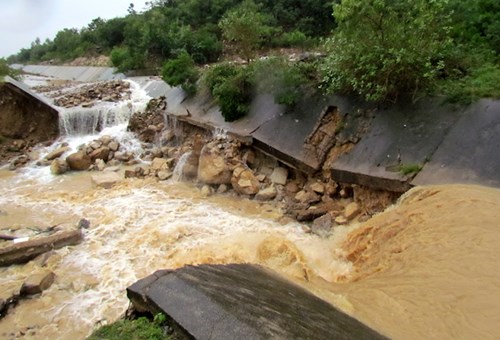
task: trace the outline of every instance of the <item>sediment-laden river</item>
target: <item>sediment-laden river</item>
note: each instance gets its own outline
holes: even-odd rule
[[[122,315],[128,306],[125,290],[127,286],[159,269],[176,268],[189,264],[258,263],[273,269],[388,336],[397,339],[498,339],[500,320],[500,264],[496,258],[500,245],[500,190],[464,185],[416,188],[405,194],[398,204],[361,225],[336,227],[332,237],[325,239],[304,232],[300,224],[284,218],[279,210],[271,205],[228,195],[204,197],[193,184],[143,179],[126,179],[111,189],[93,187],[88,172],[51,176],[46,169],[28,168],[14,172],[0,169],[0,227],[53,226],[76,226],[81,217],[90,220],[90,228],[84,230],[85,238],[81,244],[56,250],[45,265],[57,275],[54,284],[39,297],[21,301],[0,323],[0,338],[75,339],[83,338],[99,325],[113,321]],[[2,290],[14,289],[39,267],[34,261],[30,264],[0,268],[0,286]]]

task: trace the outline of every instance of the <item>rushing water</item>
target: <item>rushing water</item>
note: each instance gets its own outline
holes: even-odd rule
[[[29,167],[16,173],[0,169],[0,227],[67,225],[75,226],[82,217],[90,221],[83,243],[55,251],[46,264],[56,275],[55,283],[39,297],[23,301],[0,321],[0,338],[73,339],[84,338],[93,328],[118,318],[128,306],[125,287],[159,269],[177,268],[187,264],[220,263],[259,263],[277,271],[381,332],[395,339],[456,339],[497,338],[500,321],[500,266],[496,258],[500,243],[500,190],[469,186],[448,186],[412,189],[398,205],[359,226],[338,226],[328,240],[303,232],[300,224],[283,218],[281,212],[271,205],[230,196],[203,197],[192,184],[138,179],[127,179],[111,190],[92,187],[89,173],[75,173],[54,177],[44,168]],[[0,268],[0,289],[4,291],[18,287],[28,275],[41,269],[33,262],[26,265]],[[100,133],[118,136],[132,148],[141,146],[124,129],[123,125],[117,124]],[[61,138],[74,146],[96,137],[79,135]]]

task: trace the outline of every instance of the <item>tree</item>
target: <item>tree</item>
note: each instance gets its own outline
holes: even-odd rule
[[[444,69],[446,56],[452,43],[449,26],[450,18],[446,10],[447,0],[343,0],[341,4],[334,6],[334,16],[338,25],[336,32],[325,44],[328,55],[322,68],[326,88],[331,91],[355,92],[368,100],[379,101],[395,101],[402,95],[411,94],[415,100],[419,93],[432,87],[440,73]]]
[[[270,32],[271,27],[266,24],[269,22],[269,17],[261,13],[257,5],[251,0],[247,0],[234,9],[227,12],[223,17],[219,23],[226,46],[231,47],[244,58],[248,61],[253,57],[255,52],[261,45],[262,39]]]

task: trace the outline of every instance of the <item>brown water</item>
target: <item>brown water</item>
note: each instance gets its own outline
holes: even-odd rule
[[[158,269],[177,268],[187,264],[244,262],[259,263],[274,269],[392,338],[495,338],[500,320],[500,266],[494,257],[500,246],[500,191],[486,188],[459,186],[414,189],[400,205],[360,226],[338,227],[332,237],[326,240],[304,233],[297,222],[284,224],[281,213],[269,205],[232,197],[202,198],[198,189],[186,184],[128,180],[111,190],[97,189],[91,186],[88,174],[72,175],[41,183],[30,176],[15,175],[0,171],[0,210],[8,214],[0,214],[0,227],[8,225],[75,225],[80,218],[89,218],[91,225],[82,244],[58,250],[49,260],[48,267],[57,275],[55,284],[38,298],[21,302],[7,317],[0,321],[0,338],[60,338],[83,338],[97,325],[113,321],[123,313],[129,304],[124,291],[128,285]],[[0,269],[0,288],[5,290],[18,284],[33,271],[39,270],[35,264]]]

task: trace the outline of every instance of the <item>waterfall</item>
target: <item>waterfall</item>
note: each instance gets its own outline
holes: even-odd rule
[[[192,153],[191,151],[184,153],[180,158],[173,171],[172,179],[174,182],[178,182],[182,180],[183,179],[183,175],[184,167],[187,161],[188,160]]]
[[[95,135],[107,128],[122,125],[126,127],[130,118],[134,112],[144,110],[150,98],[145,91],[141,89],[137,83],[129,80],[131,92],[131,99],[115,103],[103,102],[97,102],[94,107],[88,108],[78,107],[63,109],[60,110],[59,124],[61,133],[67,136],[74,136]]]
[[[213,133],[213,134],[214,139],[217,139],[224,140],[228,138],[228,131],[220,127],[215,127]]]

